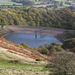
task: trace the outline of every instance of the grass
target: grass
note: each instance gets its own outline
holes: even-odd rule
[[[68,0],[66,0],[54,0],[57,1],[62,2],[60,1],[64,2]]]
[[[44,67],[46,66],[33,65],[26,64],[16,63],[9,63],[9,61],[1,60],[0,61],[0,75],[7,75],[5,74],[12,75],[48,75],[47,72],[49,70],[44,70]]]
[[[2,60],[0,60],[0,67],[10,67],[21,68],[21,69],[24,68],[36,68],[36,67],[41,70],[45,67],[41,65],[42,66],[38,65],[34,65],[28,64],[16,63],[10,63],[10,61],[6,60],[8,61]]]
[[[29,64],[26,63],[23,63],[24,59],[21,63],[20,61],[22,61],[17,59],[18,58],[14,59],[14,57],[9,56],[2,52],[0,52],[0,75],[48,75],[47,72],[48,70],[45,69],[45,65],[39,65],[41,64],[37,65],[35,64],[37,63],[34,64],[29,63],[31,64],[27,63]],[[15,63],[15,61],[16,61],[16,62]]]

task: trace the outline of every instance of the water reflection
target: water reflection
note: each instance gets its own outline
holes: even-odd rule
[[[21,33],[13,33],[15,32],[12,33],[5,36],[4,37],[9,41],[20,44],[23,42],[24,42],[29,45],[29,46],[35,48],[33,47],[38,48],[42,43],[44,45],[48,43],[49,44],[52,42],[58,42],[56,43],[61,44],[61,42],[60,42],[54,37],[49,36],[45,35],[40,34],[42,35],[37,35],[37,39],[35,39],[35,34]]]

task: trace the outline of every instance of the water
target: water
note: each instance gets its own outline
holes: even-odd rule
[[[38,48],[42,43],[42,45],[49,44],[53,42],[58,42],[56,43],[60,44],[62,43],[58,41],[55,37],[44,35],[38,35],[36,40],[35,35],[36,34],[23,33],[16,33],[12,32],[14,33],[9,34],[3,37],[9,41],[20,44],[23,42],[24,42],[29,46],[35,48],[33,47]]]

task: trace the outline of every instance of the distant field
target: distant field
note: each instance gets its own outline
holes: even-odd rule
[[[0,5],[13,5],[14,4],[18,5],[22,5],[22,3],[17,3],[13,2],[10,0],[0,0]]]
[[[49,5],[54,5],[52,4],[43,4],[41,5],[33,5],[33,7],[45,7]]]
[[[57,1],[62,1],[63,2],[68,0],[54,0]]]
[[[54,0],[57,1],[62,2],[60,1],[65,2],[68,0]],[[75,3],[75,1],[71,1],[73,0],[67,2]]]

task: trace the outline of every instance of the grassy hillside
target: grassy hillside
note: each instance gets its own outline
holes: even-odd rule
[[[46,60],[43,58],[48,56],[45,56],[34,50],[30,49],[23,48],[22,45],[20,48],[20,45],[16,45],[16,44],[6,40],[2,38],[0,38],[0,75],[8,75],[6,74],[11,75],[48,75],[49,72],[46,70],[45,66],[47,63],[47,61],[42,61],[40,60],[41,61],[36,61],[36,57],[37,58],[43,59]]]
[[[31,63],[30,64],[24,63],[25,60],[23,59],[23,60],[18,58],[19,58],[11,55],[8,55],[7,53],[4,53],[4,51],[1,51],[1,50],[3,50],[3,48],[0,48],[0,75],[5,75],[8,74],[8,75],[36,75],[37,74],[37,75],[48,75],[49,72],[47,70],[44,70],[45,69],[45,65],[36,65],[35,63],[34,65],[31,65]],[[14,58],[15,57],[15,58]],[[16,58],[16,59],[15,59]],[[22,61],[21,60],[22,60]]]
[[[32,61],[27,58],[28,57],[21,56],[22,53],[20,52],[20,54],[16,51],[19,49],[19,47],[17,47],[17,50],[15,50],[16,47],[12,44],[15,44],[11,42],[11,44],[9,41],[5,40],[2,38],[0,38],[0,75],[54,75],[58,74],[56,75],[60,74],[64,75],[66,72],[66,75],[69,74],[74,75],[75,73],[75,63],[74,65],[75,61],[75,53],[67,52],[66,51],[56,52],[58,53],[54,52],[54,54],[53,54],[50,56],[54,58],[51,58],[49,64],[46,63],[48,62],[44,62],[44,63],[41,61]],[[75,44],[75,38],[71,39],[66,40],[63,44],[64,46],[64,47],[68,48],[71,47],[73,48],[74,47],[73,51],[75,52],[75,46],[74,48]],[[10,50],[12,49],[7,47],[13,47],[13,50]],[[56,50],[52,50],[55,48],[52,48],[51,50],[52,52]],[[53,45],[55,47],[56,44],[54,42]],[[25,51],[24,55],[28,55]],[[14,52],[13,53],[9,52],[9,50]],[[21,47],[21,50],[18,51],[22,51],[23,51]],[[25,59],[26,57],[27,59],[27,60]],[[23,50],[26,51],[27,51],[27,50]],[[28,52],[30,53],[32,52]],[[61,48],[60,49],[61,51]],[[31,50],[28,50],[29,51]]]

